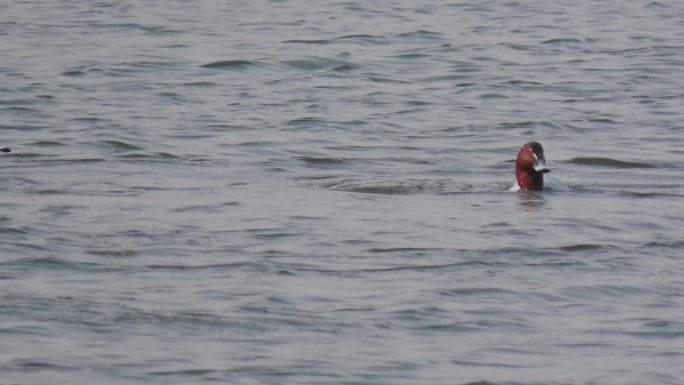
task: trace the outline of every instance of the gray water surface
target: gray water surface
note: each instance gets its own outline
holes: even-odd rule
[[[0,3],[0,144],[14,150],[0,157],[0,385],[9,384],[489,384],[684,384],[684,73],[684,3],[677,1],[370,1],[56,1]],[[543,143],[551,174],[567,183],[568,190],[511,194],[514,158],[520,146],[531,139]]]

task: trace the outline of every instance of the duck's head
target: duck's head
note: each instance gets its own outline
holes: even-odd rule
[[[543,178],[543,174],[551,171],[546,167],[543,146],[539,142],[532,141],[523,145],[518,154],[516,161],[516,176],[518,184],[523,191],[542,191],[544,185]]]

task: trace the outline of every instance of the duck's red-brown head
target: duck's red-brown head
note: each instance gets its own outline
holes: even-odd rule
[[[526,191],[542,191],[544,186],[543,174],[551,171],[546,168],[543,148],[540,143],[532,141],[523,145],[518,154],[516,161],[516,174],[517,182],[521,190]]]

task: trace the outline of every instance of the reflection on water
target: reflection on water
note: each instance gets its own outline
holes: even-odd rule
[[[521,208],[525,210],[537,210],[542,208],[546,205],[546,200],[543,192],[524,191],[520,191],[515,194],[518,194],[518,203]]]

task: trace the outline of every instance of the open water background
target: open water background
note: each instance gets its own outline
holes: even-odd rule
[[[0,2],[0,140],[14,151],[0,158],[0,384],[545,384],[684,384],[684,2],[673,0],[651,1],[311,1],[69,1],[51,0]],[[570,187],[567,191],[511,194],[514,158],[521,144],[534,139],[544,144],[549,167]]]

